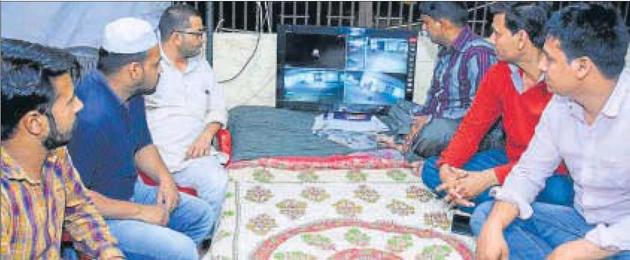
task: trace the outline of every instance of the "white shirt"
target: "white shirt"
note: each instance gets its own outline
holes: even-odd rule
[[[188,65],[185,72],[180,72],[162,51],[162,70],[155,94],[145,96],[147,121],[154,143],[157,147],[168,168],[172,172],[176,172],[185,168],[189,162],[184,160],[187,149],[196,139],[206,127],[208,123],[215,122],[221,123],[225,128],[227,121],[227,112],[223,88],[216,83],[212,69],[202,54],[188,59]]]
[[[544,187],[546,179],[551,176],[555,167],[564,159],[573,180],[575,192],[574,207],[584,217],[586,222],[597,226],[587,233],[584,238],[604,248],[614,250],[630,250],[630,175],[630,69],[625,69],[621,74],[611,95],[592,125],[587,125],[582,107],[567,97],[554,96],[543,113],[533,138],[528,148],[507,178],[502,188],[495,190],[497,199],[513,203],[519,207],[521,219],[527,219],[533,214],[531,204],[540,190]]]

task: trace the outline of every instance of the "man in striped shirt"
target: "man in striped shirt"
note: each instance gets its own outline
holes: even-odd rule
[[[74,94],[72,75],[78,67],[76,60],[69,54],[60,50],[18,40],[2,39],[1,48],[2,56],[2,98],[0,182],[1,186],[0,205],[0,259],[59,259],[62,230],[67,230],[75,242],[75,246],[84,253],[94,258],[105,259],[122,259],[122,253],[117,247],[117,242],[109,233],[107,226],[88,197],[78,174],[72,164],[65,146],[70,140],[77,112],[84,106]]]
[[[411,151],[425,158],[437,155],[445,148],[467,110],[471,105],[480,81],[489,67],[497,62],[493,46],[487,41],[477,35],[466,25],[468,14],[461,3],[451,2],[422,2],[420,6],[423,29],[428,35],[432,42],[439,45],[439,50],[430,88],[427,95],[427,99],[421,110],[415,112],[416,119],[410,133],[405,137],[405,141],[402,147],[402,151]],[[490,135],[500,140],[500,129]]]

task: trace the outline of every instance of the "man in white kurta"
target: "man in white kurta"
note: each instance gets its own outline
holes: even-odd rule
[[[178,185],[196,188],[199,197],[209,203],[216,212],[220,211],[227,185],[227,175],[225,169],[221,164],[228,160],[226,156],[214,150],[210,143],[218,130],[226,126],[227,114],[223,90],[216,82],[211,68],[202,52],[202,47],[205,42],[205,32],[200,15],[192,7],[177,5],[166,9],[160,20],[159,28],[161,37],[162,70],[156,92],[152,95],[146,96],[146,108],[148,125],[155,144]]]

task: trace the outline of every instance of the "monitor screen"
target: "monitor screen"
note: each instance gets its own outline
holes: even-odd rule
[[[278,31],[278,54],[277,107],[286,107],[296,109],[359,112],[379,112],[405,98],[410,100],[413,95],[413,86],[416,44],[416,32],[401,30],[387,30],[341,27],[289,26],[281,26]]]

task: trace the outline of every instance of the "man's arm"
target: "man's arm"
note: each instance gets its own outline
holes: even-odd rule
[[[478,259],[494,259],[507,257],[507,246],[503,237],[503,230],[518,216],[523,219],[529,218],[533,212],[531,204],[545,184],[546,179],[552,175],[555,167],[560,163],[561,158],[554,139],[557,135],[558,127],[552,124],[562,111],[558,111],[557,107],[559,104],[554,96],[542,115],[533,137],[529,144],[528,148],[524,153],[515,167],[511,171],[502,187],[497,189],[495,194],[496,202],[479,235],[477,253]]]
[[[144,100],[141,95],[131,100],[129,105],[130,109],[133,114],[133,125],[135,132],[136,150],[134,154],[134,161],[137,168],[159,184],[156,205],[164,207],[170,212],[175,209],[179,202],[179,194],[174,181],[169,171],[159,153],[157,147],[153,144],[151,134],[148,128]]]
[[[148,175],[152,179],[159,183],[159,189],[156,204],[163,206],[170,212],[179,204],[179,195],[177,188],[173,179],[164,162],[159,154],[157,147],[152,144],[143,146],[140,150],[136,152],[134,159],[138,169]]]
[[[501,93],[504,86],[495,79],[500,75],[496,66],[489,71],[483,79],[480,84],[479,90],[470,108],[466,114],[446,149],[441,153],[440,158],[437,163],[440,168],[445,164],[456,167],[461,167],[476,153],[483,138],[502,113],[501,103],[502,105]],[[443,171],[440,170],[441,176]]]
[[[614,224],[610,225],[606,225],[600,224],[590,231],[585,235],[585,239],[601,248],[609,251],[630,250],[630,236],[628,236],[628,231],[630,231],[630,216],[626,216],[618,222]]]
[[[122,253],[117,247],[117,241],[110,233],[106,224],[103,218],[98,212],[87,195],[86,190],[82,183],[79,175],[72,164],[66,151],[64,149],[62,153],[63,158],[61,163],[65,181],[64,185],[66,194],[64,222],[64,228],[68,230],[75,242],[75,246],[81,251],[95,258],[102,259],[119,258],[124,257]]]
[[[214,137],[218,131],[222,128],[222,124],[217,122],[212,122],[207,124],[203,131],[202,131],[191,145],[187,150],[186,154],[185,159],[191,159],[209,155],[211,151],[211,143]]]
[[[214,137],[219,130],[227,125],[227,111],[224,92],[222,86],[216,83],[213,71],[208,64],[208,72],[211,79],[207,81],[212,85],[208,86],[210,90],[207,94],[207,100],[206,102],[208,106],[206,110],[207,112],[204,119],[206,126],[202,132],[197,137],[193,143],[189,147],[186,153],[186,159],[196,158],[209,155],[211,151],[211,143]]]
[[[507,259],[509,255],[509,250],[502,231],[518,216],[518,208],[516,205],[506,202],[500,201],[496,201],[493,208],[484,225],[477,240],[477,259],[483,260],[487,259],[491,260],[500,259]]]

